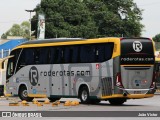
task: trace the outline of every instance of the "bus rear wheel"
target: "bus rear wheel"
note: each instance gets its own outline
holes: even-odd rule
[[[112,98],[114,99],[109,99],[109,103],[112,105],[122,105],[125,101],[126,103],[126,99],[121,98],[115,99],[117,98]]]
[[[87,87],[85,86],[83,86],[80,90],[79,94],[79,98],[80,98],[82,104],[86,104],[90,102],[89,95],[89,91]]]
[[[21,100],[25,100],[29,102],[30,102],[35,98],[29,97],[28,98],[28,94],[26,86],[21,86],[19,90],[19,97]]]

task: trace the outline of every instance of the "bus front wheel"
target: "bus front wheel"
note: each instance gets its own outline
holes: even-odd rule
[[[84,86],[80,89],[79,96],[82,104],[86,104],[90,102],[89,95],[89,91],[87,87],[85,86]]]
[[[25,100],[29,102],[33,100],[35,98],[29,97],[28,98],[28,94],[26,86],[21,86],[19,90],[19,97],[21,100]]]
[[[121,98],[115,99],[117,98],[112,98],[114,99],[109,99],[109,103],[112,105],[122,105],[125,101],[126,103],[126,99]]]

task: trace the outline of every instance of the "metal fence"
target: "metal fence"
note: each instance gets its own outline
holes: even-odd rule
[[[10,53],[10,49],[6,50],[2,49],[0,51],[0,58],[2,58],[7,57]]]

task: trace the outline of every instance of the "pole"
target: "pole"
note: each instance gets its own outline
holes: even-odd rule
[[[31,12],[34,12],[34,10],[24,10],[30,13],[30,21],[29,19],[30,23],[30,41],[31,39],[31,33],[32,35],[31,30]]]
[[[32,35],[31,30],[32,32],[31,27],[31,11],[30,14],[30,41],[31,39],[31,33]]]
[[[1,58],[5,57],[4,56],[4,50],[2,49],[1,51],[2,55],[1,53]]]

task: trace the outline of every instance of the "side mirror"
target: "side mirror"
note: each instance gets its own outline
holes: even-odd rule
[[[2,60],[0,60],[0,69],[4,69],[4,61]]]
[[[5,62],[4,60],[1,64],[1,68],[4,69],[4,62]]]
[[[4,58],[0,59],[0,69],[4,69],[4,64],[5,60],[9,60],[7,59],[14,57],[13,54],[12,56],[8,56]]]

